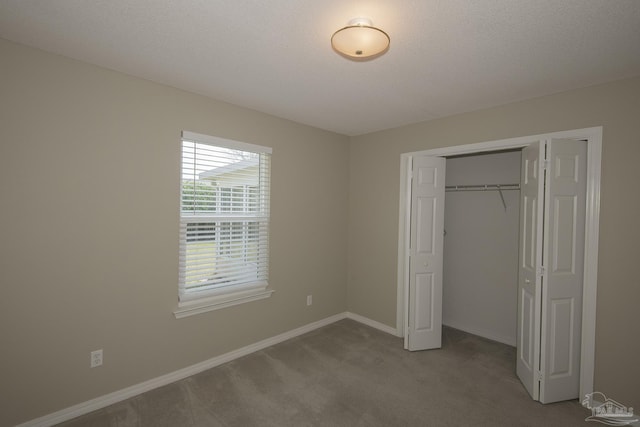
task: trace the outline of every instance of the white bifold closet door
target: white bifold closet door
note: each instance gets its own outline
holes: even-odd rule
[[[583,277],[584,273],[584,244],[585,236],[587,147],[585,141],[567,140],[545,140],[534,143],[523,149],[521,172],[520,243],[518,288],[517,353],[517,374],[533,399],[546,403],[579,398]],[[443,241],[444,217],[445,158],[420,156],[413,159],[412,169],[409,280],[406,347],[410,350],[441,348]]]
[[[571,140],[548,140],[532,144],[523,150],[521,178],[521,219],[518,296],[517,355],[517,374],[533,399],[545,403],[579,398],[582,301],[582,290],[584,266],[584,235],[586,196],[586,142]]]
[[[411,201],[410,273],[407,339],[407,348],[413,351],[440,348],[442,329],[442,302],[444,223],[445,177],[446,158],[421,156],[414,158],[412,168]]]
[[[544,209],[543,203],[544,195],[544,165],[546,142],[536,142],[523,149],[522,154],[520,202],[520,222],[518,290],[517,345],[517,359],[516,366],[517,374],[523,384],[534,400],[539,400],[538,368],[540,364],[541,287],[542,283],[539,268],[542,264],[542,252],[543,226],[542,221]]]

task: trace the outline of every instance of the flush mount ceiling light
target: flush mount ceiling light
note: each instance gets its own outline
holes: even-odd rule
[[[334,50],[350,59],[369,59],[380,55],[388,50],[390,42],[388,34],[380,29],[373,26],[371,20],[366,18],[354,18],[348,22],[347,26],[335,32],[331,38],[331,43]]]

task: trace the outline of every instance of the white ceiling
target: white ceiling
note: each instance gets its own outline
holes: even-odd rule
[[[254,0],[0,0],[0,37],[291,120],[348,135],[356,135],[633,76],[640,75],[640,0]],[[333,52],[330,45],[331,34],[353,17],[368,17],[391,36],[391,48],[385,55],[368,62],[352,62]]]

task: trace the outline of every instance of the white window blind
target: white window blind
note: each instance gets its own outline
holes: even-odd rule
[[[226,293],[266,288],[268,279],[269,255],[270,148],[187,132],[183,132],[182,140],[180,250],[179,294],[181,302]]]

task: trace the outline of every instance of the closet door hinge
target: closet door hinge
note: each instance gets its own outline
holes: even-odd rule
[[[543,379],[543,375],[541,371],[537,371],[536,373],[537,377],[537,380],[542,381]]]
[[[546,273],[546,267],[542,266],[540,266],[537,268],[536,275],[539,277],[544,277]]]
[[[550,160],[548,159],[546,159],[542,161],[543,170],[548,170],[550,166]]]

